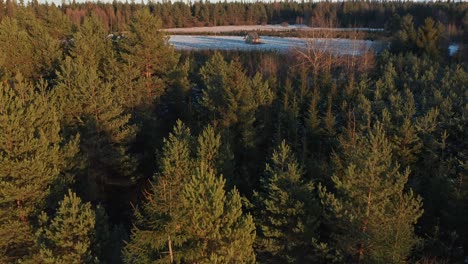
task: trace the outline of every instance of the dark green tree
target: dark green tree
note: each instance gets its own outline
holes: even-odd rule
[[[126,113],[118,99],[113,96],[115,88],[112,84],[99,78],[96,68],[91,65],[87,65],[80,59],[73,60],[67,57],[58,74],[58,83],[54,90],[54,98],[61,111],[63,124],[68,130],[79,131],[82,137],[81,149],[86,159],[86,173],[87,191],[90,199],[96,199],[103,194],[102,190],[103,186],[115,184],[120,185],[132,185],[139,176],[135,173],[138,161],[133,154],[129,152],[129,147],[134,142],[137,126],[129,124],[131,115]]]
[[[185,208],[189,209],[184,214],[187,239],[184,257],[185,261],[191,263],[255,263],[255,255],[253,249],[253,245],[255,238],[255,228],[253,220],[250,215],[244,215],[242,211],[242,206],[240,194],[235,188],[226,194],[224,190],[225,185],[225,181],[222,176],[216,176],[211,168],[202,162],[197,168],[184,188],[182,202]]]
[[[118,76],[115,51],[113,50],[112,40],[99,19],[94,13],[93,15],[85,17],[83,23],[79,29],[79,31],[74,34],[70,55],[76,60],[81,60],[86,64],[96,68],[100,77],[104,80],[113,80]]]
[[[27,77],[25,78],[31,77],[35,70],[34,66],[32,46],[27,31],[19,25],[18,21],[14,18],[4,18],[0,23],[0,66],[7,78],[13,78],[18,72]]]
[[[178,121],[169,137],[165,139],[161,158],[159,162],[160,172],[155,174],[154,179],[155,183],[152,186],[151,190],[145,194],[146,201],[141,207],[135,208],[135,219],[129,243],[126,245],[124,253],[127,262],[150,263],[156,260],[162,263],[174,263],[175,260],[180,260],[183,256],[183,252],[179,252],[179,249],[187,239],[182,229],[183,225],[183,218],[182,216],[184,208],[182,201],[184,184],[188,181],[193,170],[191,151],[191,140],[190,130]]]
[[[420,27],[418,29],[416,43],[417,47],[421,49],[423,53],[428,55],[433,58],[439,57],[441,53],[441,42],[444,31],[445,31],[443,25],[439,23],[437,23],[430,17],[425,19],[424,24]]]
[[[2,237],[0,241],[0,262],[10,263],[34,253],[34,230],[32,225],[40,211],[48,207],[55,202],[53,198],[60,194],[65,187],[73,180],[68,173],[73,166],[75,156],[78,152],[78,136],[67,142],[61,135],[61,129],[59,119],[59,115],[50,102],[48,94],[36,92],[33,86],[17,75],[16,82],[9,84],[0,83],[0,233]]]
[[[259,139],[257,136],[260,131],[261,125],[256,122],[260,107],[270,105],[273,99],[273,95],[266,81],[258,74],[251,79],[247,76],[242,66],[238,60],[233,60],[228,63],[218,51],[209,60],[201,69],[200,72],[204,85],[199,103],[203,106],[202,113],[206,122],[213,125],[214,128],[220,129],[220,134],[229,145],[233,147],[233,152],[240,164],[244,164],[238,170],[242,172],[237,180],[237,184],[242,187],[254,184],[259,179],[252,179],[252,171],[255,163],[259,157],[256,153]]]
[[[256,243],[256,249],[259,254],[259,261],[266,263],[301,263],[313,261],[313,238],[317,237],[317,229],[319,224],[320,214],[319,202],[314,192],[313,184],[303,179],[303,170],[296,160],[289,146],[283,141],[274,152],[270,162],[266,166],[265,175],[261,180],[262,191],[254,193],[254,201],[256,209],[256,220],[258,228],[258,237]]]
[[[126,64],[134,68],[139,69],[136,76],[126,76],[134,80],[134,89],[138,90],[136,95],[138,99],[135,105],[152,106],[156,99],[160,97],[164,92],[168,81],[167,77],[174,69],[177,64],[178,57],[173,48],[167,44],[168,37],[160,30],[161,26],[161,21],[150,13],[147,9],[142,9],[135,13],[131,20],[129,34],[121,42],[120,49],[121,47],[122,57]]]
[[[414,231],[414,226],[422,213],[422,208],[421,198],[404,189],[410,173],[409,169],[402,171],[392,156],[392,146],[384,132],[382,125],[378,124],[366,135],[351,131],[341,139],[341,150],[334,155],[335,172],[332,178],[336,194],[328,193],[324,187],[319,188],[323,204],[331,216],[330,220],[335,228],[336,242],[339,248],[348,255],[353,262],[364,263],[400,263],[406,261],[417,240]]]
[[[193,263],[233,263],[254,262],[252,245],[255,235],[252,217],[242,215],[242,207],[239,194],[235,189],[226,196],[224,192],[224,179],[215,175],[210,165],[214,167],[219,159],[219,136],[213,133],[212,129],[207,129],[199,138],[198,154],[194,154],[193,142],[188,129],[179,120],[165,143],[160,164],[161,172],[155,175],[155,183],[146,195],[146,202],[134,211],[136,219],[130,240],[125,248],[124,254],[127,262],[150,263],[154,261],[164,263],[184,262]]]
[[[415,51],[416,47],[417,32],[414,27],[413,17],[408,14],[404,16],[399,20],[398,30],[395,34],[392,41],[391,46],[392,50],[398,52],[410,52]]]
[[[38,231],[38,239],[40,246],[40,251],[35,260],[42,263],[95,263],[100,260],[93,254],[93,246],[96,239],[96,214],[92,208],[90,203],[83,203],[76,194],[69,190],[68,193],[59,204],[57,211],[54,217],[51,220],[44,211],[40,216],[40,227]]]

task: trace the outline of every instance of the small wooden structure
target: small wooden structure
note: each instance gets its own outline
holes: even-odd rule
[[[244,38],[246,43],[249,44],[260,44],[262,43],[260,38],[257,32],[253,31],[249,32],[247,34]]]

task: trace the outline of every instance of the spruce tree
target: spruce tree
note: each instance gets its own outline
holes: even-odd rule
[[[0,262],[13,262],[32,253],[34,240],[32,224],[39,212],[54,202],[53,198],[60,194],[65,186],[73,180],[67,173],[72,167],[74,163],[73,159],[78,151],[78,138],[67,141],[62,138],[59,117],[55,108],[51,105],[47,94],[35,92],[33,86],[26,82],[18,75],[16,81],[10,84],[0,83],[0,233],[2,237],[0,241]]]
[[[259,261],[266,263],[301,263],[312,261],[313,243],[313,238],[317,236],[316,232],[319,222],[319,203],[314,194],[314,187],[312,183],[303,179],[303,170],[296,160],[289,146],[283,141],[273,153],[270,163],[266,165],[265,174],[261,181],[262,190],[254,193],[254,201],[256,208],[256,220],[258,228],[258,237],[256,243],[256,247],[259,254]]]
[[[198,137],[197,142],[197,157],[198,163],[203,163],[213,169],[215,173],[223,174],[227,178],[228,182],[233,180],[234,168],[233,159],[234,161],[234,156],[226,142],[222,142],[220,135],[216,133],[214,128],[212,126],[208,125],[202,132]]]
[[[348,255],[353,262],[364,263],[400,263],[406,261],[417,240],[414,231],[414,225],[422,214],[421,199],[405,188],[410,173],[409,169],[402,171],[392,156],[392,146],[387,137],[381,124],[377,124],[371,132],[367,135],[351,131],[340,140],[341,148],[334,156],[335,172],[332,177],[336,194],[328,193],[324,187],[320,188],[320,194],[322,201],[330,216],[329,222],[335,229],[336,242],[339,248]]]

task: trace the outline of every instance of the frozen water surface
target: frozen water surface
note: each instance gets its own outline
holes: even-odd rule
[[[242,36],[217,36],[195,35],[171,35],[169,41],[177,50],[259,50],[270,51],[287,52],[292,50],[309,48],[341,55],[358,55],[368,51],[380,52],[384,46],[382,42],[378,41],[362,40],[340,39],[316,39],[285,37],[271,37],[267,36],[261,37],[262,44],[252,45],[254,44],[246,44]]]

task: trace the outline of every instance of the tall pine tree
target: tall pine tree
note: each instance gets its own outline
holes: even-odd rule
[[[313,184],[303,179],[303,170],[296,160],[289,146],[283,141],[273,153],[270,163],[266,164],[265,175],[261,181],[262,190],[253,194],[256,207],[256,220],[258,228],[257,249],[259,253],[259,261],[266,263],[301,263],[313,261],[312,257],[313,249],[312,238],[317,237],[316,233],[320,217],[319,202],[314,192]]]
[[[182,212],[184,208],[182,202],[184,183],[188,180],[193,169],[193,165],[191,159],[191,139],[190,130],[178,121],[169,137],[165,139],[161,158],[159,162],[160,172],[155,174],[151,190],[145,194],[146,202],[139,207],[135,208],[135,221],[130,240],[125,249],[125,257],[128,262],[149,263],[156,260],[162,263],[172,263],[176,260],[180,260],[181,256],[178,249],[185,240],[185,236],[182,230]]]
[[[255,263],[255,257],[252,245],[255,239],[255,227],[251,216],[243,214],[240,194],[235,188],[226,194],[224,190],[225,185],[225,181],[222,176],[215,175],[212,169],[202,162],[191,177],[184,189],[182,202],[186,210],[184,214],[185,225],[184,225],[187,236],[183,258],[185,262],[194,263]]]
[[[385,133],[381,124],[377,124],[371,132],[367,135],[352,131],[348,131],[347,135],[341,138],[341,148],[334,156],[335,172],[332,177],[336,194],[328,193],[324,188],[320,188],[320,194],[322,201],[330,216],[329,221],[335,228],[336,242],[339,248],[349,256],[349,261],[360,263],[402,263],[406,260],[417,240],[414,231],[414,225],[422,214],[421,199],[405,188],[410,173],[409,169],[402,171],[392,156],[392,146]]]
[[[73,159],[78,151],[78,137],[68,142],[62,138],[59,117],[55,108],[51,105],[47,94],[35,92],[33,86],[26,82],[18,75],[16,81],[10,84],[0,83],[0,232],[2,239],[0,239],[0,261],[9,263],[31,254],[34,249],[33,244],[34,239],[32,225],[39,212],[54,202],[53,198],[60,194],[65,186],[71,182],[72,178],[66,174],[73,164]]]
[[[88,184],[87,189],[90,199],[103,198],[102,188],[106,185],[130,185],[134,183],[137,177],[136,173],[137,161],[135,157],[129,150],[130,146],[134,141],[137,129],[135,125],[129,124],[130,114],[125,113],[123,108],[118,99],[113,96],[115,88],[112,84],[99,78],[95,65],[86,65],[83,60],[67,57],[58,74],[58,83],[54,90],[54,98],[56,103],[61,110],[63,126],[70,131],[79,131],[82,137],[81,149],[86,159],[86,180]]]
[[[255,235],[252,217],[243,215],[240,195],[235,189],[226,195],[224,191],[225,180],[220,176],[216,176],[211,166],[215,166],[219,160],[219,137],[209,128],[200,136],[198,149],[194,145],[189,130],[178,120],[173,132],[165,142],[160,166],[161,172],[155,175],[155,183],[146,195],[146,201],[141,207],[135,210],[136,224],[132,231],[131,238],[125,249],[125,258],[127,262],[149,263],[154,261],[162,263],[186,262],[191,263],[239,263],[254,262],[254,257],[252,245]]]
[[[38,233],[38,240],[40,247],[40,252],[34,259],[40,263],[95,263],[99,261],[93,253],[96,248],[94,243],[96,239],[96,214],[92,208],[90,203],[83,203],[76,194],[69,190],[68,193],[59,204],[58,209],[54,217],[51,220],[44,211],[40,216],[40,227]]]

